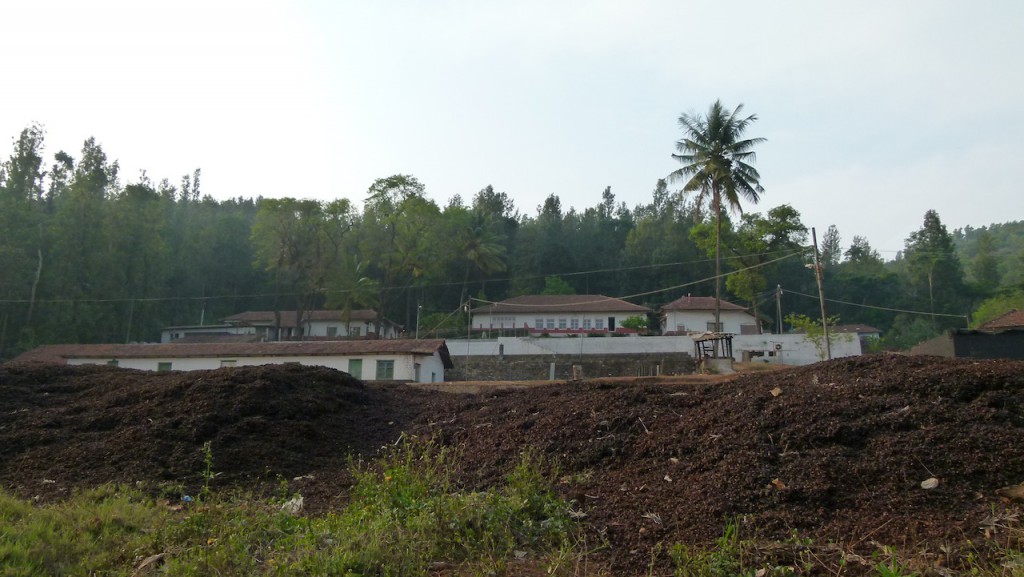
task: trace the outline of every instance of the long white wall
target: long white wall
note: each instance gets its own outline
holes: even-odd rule
[[[501,354],[510,356],[547,354],[558,355],[582,355],[656,353],[683,353],[694,354],[694,344],[692,338],[685,336],[655,336],[647,337],[629,336],[625,337],[550,338],[503,337],[496,339],[452,340],[446,341],[451,356],[455,361],[466,356],[497,356]],[[760,352],[764,355],[753,360],[792,365],[802,365],[814,363],[822,360],[814,344],[800,334],[764,334],[760,335],[737,335],[733,337],[733,356],[736,361],[743,361],[744,351]],[[859,339],[851,335],[846,335],[839,338],[834,338],[831,344],[833,358],[862,355]]]
[[[234,360],[234,366],[256,366],[272,364],[295,363],[310,366],[322,366],[347,372],[349,368],[349,360],[354,358],[363,359],[363,375],[356,377],[374,380],[377,360],[394,360],[394,380],[425,382],[439,382],[444,380],[444,368],[440,357],[436,355],[432,357],[404,355],[368,355],[366,356],[334,356],[256,357],[227,357],[223,359],[214,357],[194,358],[119,358],[117,366],[124,368],[151,371],[157,371],[160,363],[171,362],[171,370],[182,371],[213,369],[220,368],[223,360]],[[66,361],[72,365],[97,364],[107,364],[109,359],[74,358]],[[416,379],[416,363],[420,363],[419,378]]]

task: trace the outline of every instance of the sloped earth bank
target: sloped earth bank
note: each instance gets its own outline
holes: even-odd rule
[[[1019,504],[1002,499],[995,490],[1024,481],[1024,363],[872,355],[780,371],[748,374],[710,384],[670,384],[641,379],[631,382],[592,381],[468,395],[445,394],[398,385],[367,385],[328,369],[293,366],[246,367],[186,373],[150,373],[103,367],[6,365],[0,368],[0,486],[26,497],[54,498],[74,488],[111,481],[179,484],[194,491],[202,481],[204,443],[210,441],[217,486],[271,487],[279,477],[290,479],[316,513],[343,503],[350,480],[344,472],[350,455],[371,458],[378,448],[405,435],[431,436],[462,448],[462,483],[476,489],[501,480],[525,448],[535,449],[559,465],[559,492],[583,514],[589,542],[608,545],[596,556],[618,574],[645,574],[659,543],[711,544],[731,521],[743,535],[767,541],[809,538],[844,552],[868,554],[884,544],[919,553],[933,568],[943,564],[942,556],[999,535],[999,521],[1020,513]],[[939,482],[933,489],[921,488],[929,478]]]

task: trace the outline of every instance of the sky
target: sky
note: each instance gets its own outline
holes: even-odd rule
[[[751,213],[790,203],[820,238],[830,224],[838,227],[844,247],[858,234],[890,260],[933,208],[949,230],[1024,219],[1024,2],[1005,0],[803,1],[571,0],[217,1],[213,0],[165,2],[36,0],[0,4],[0,140],[0,158],[7,158],[20,131],[34,122],[45,128],[47,166],[59,149],[78,157],[83,141],[94,136],[111,160],[119,161],[122,185],[137,181],[142,170],[156,182],[202,170],[201,191],[218,199],[259,196],[363,200],[373,180],[396,174],[414,175],[442,207],[457,193],[467,202],[487,184],[510,195],[521,212],[532,216],[550,193],[558,196],[564,209],[596,206],[606,186],[629,207],[649,203],[656,182],[680,166],[673,158],[680,114],[703,114],[715,100],[757,116],[746,135],[768,139],[757,148],[756,165],[766,192]]]

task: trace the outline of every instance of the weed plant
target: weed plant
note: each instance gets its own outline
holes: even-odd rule
[[[168,575],[278,575],[401,576],[443,571],[461,575],[515,574],[514,563],[521,559],[554,575],[570,573],[578,564],[577,527],[568,515],[568,506],[553,495],[542,460],[527,452],[499,488],[479,492],[463,491],[453,484],[458,452],[427,441],[404,441],[373,462],[351,464],[355,480],[350,502],[340,511],[312,518],[284,512],[278,503],[244,494],[227,495],[204,488],[203,497],[193,502],[173,501],[151,496],[135,488],[109,486],[75,495],[64,502],[41,506],[0,492],[0,575],[13,577],[52,575],[133,575],[144,560],[158,554],[159,570]],[[210,450],[204,447],[209,473]]]
[[[454,576],[539,574],[552,575],[595,575],[601,564],[591,562],[583,532],[570,515],[571,509],[552,492],[550,467],[535,453],[525,452],[501,485],[485,491],[469,491],[457,485],[458,451],[427,441],[405,440],[372,461],[350,464],[355,481],[348,504],[338,511],[318,516],[295,515],[280,506],[289,497],[285,480],[274,499],[210,489],[212,450],[204,447],[206,476],[202,498],[187,503],[170,486],[144,491],[137,487],[106,486],[73,494],[65,501],[43,505],[11,496],[0,489],[0,577],[84,575],[123,576],[157,574],[189,576],[296,575],[375,576],[449,575]],[[714,546],[702,548],[680,544],[654,549],[649,566],[637,568],[637,573],[657,574],[667,567],[676,577],[775,577],[816,574],[889,577],[936,574],[987,577],[1024,577],[1024,530],[1016,512],[993,513],[983,540],[922,552],[919,559],[882,546],[873,556],[861,557],[839,546],[796,537],[782,543],[740,538],[740,522],[730,522]],[[940,552],[943,562],[941,573],[920,564],[921,558],[933,561]]]

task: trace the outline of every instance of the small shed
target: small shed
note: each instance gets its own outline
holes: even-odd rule
[[[693,337],[694,347],[694,355],[701,370],[713,369],[717,372],[732,372],[733,351],[732,340],[734,335],[726,333],[707,332]]]

